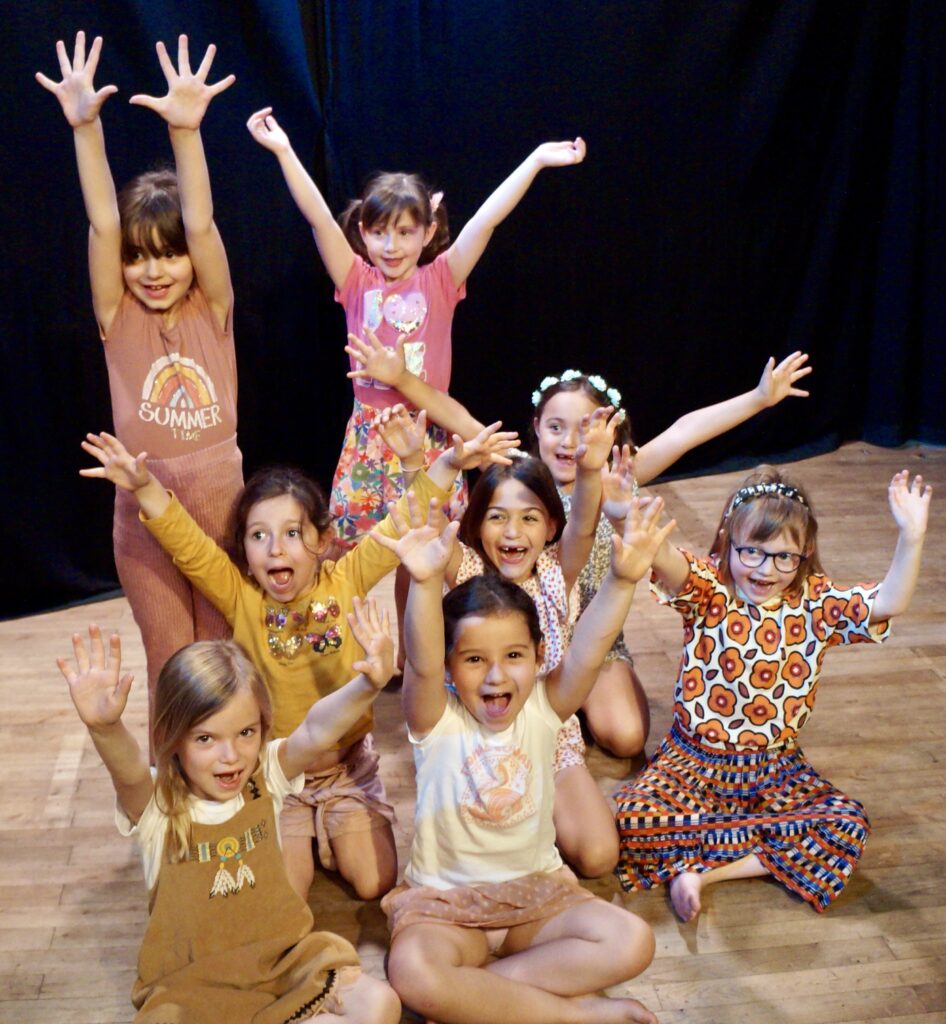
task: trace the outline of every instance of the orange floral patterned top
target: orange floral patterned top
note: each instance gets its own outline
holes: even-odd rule
[[[674,695],[674,716],[678,727],[704,745],[729,750],[766,748],[793,740],[813,710],[822,660],[829,647],[860,642],[882,642],[890,633],[890,621],[868,626],[870,611],[879,585],[863,583],[847,589],[838,588],[824,575],[809,575],[797,596],[786,596],[775,606],[758,606],[735,595],[719,579],[715,563],[682,552],[690,563],[690,574],[679,595],[669,594],[652,578],[651,589],[657,600],[678,610],[684,619],[684,648]]]

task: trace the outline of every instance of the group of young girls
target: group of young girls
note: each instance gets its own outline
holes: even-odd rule
[[[132,678],[121,673],[119,638],[73,637],[74,660],[59,660],[77,710],[115,783],[119,829],[140,842],[151,909],[133,997],[140,1022],[221,1020],[397,1022],[402,1002],[434,1022],[654,1021],[640,1002],[600,994],[644,971],[655,950],[650,927],[625,909],[593,897],[575,878],[614,870],[629,891],[669,882],[673,908],[684,921],[697,915],[706,884],[768,873],[821,911],[842,891],[869,831],[863,807],[824,781],[803,758],[796,735],[812,711],[823,654],[835,644],[883,640],[915,590],[931,490],[899,472],[888,492],[900,539],[883,582],[841,589],[823,575],[810,496],[771,466],[756,471],[729,497],[707,559],[671,546],[662,501],[637,491],[694,447],[802,390],[795,385],[811,371],[803,352],[767,362],[757,388],[684,416],[651,442],[635,448],[621,394],[600,377],[570,370],[543,379],[532,396],[533,455],[520,455],[518,435],[481,423],[449,396],[451,315],[494,229],[514,208],[541,169],[581,163],[583,141],[542,144],[498,187],[451,244],[443,199],[414,175],[378,174],[337,222],[268,107],[248,119],[250,135],[275,155],[345,309],[355,402],[330,496],[295,467],[264,467],[241,485],[230,276],[216,225],[199,127],[209,105],[235,78],[208,84],[213,46],[193,72],[182,35],[176,65],[158,42],[167,95],[131,97],[167,121],[176,169],[141,175],[116,196],[106,157],[100,109],[115,88],[93,86],[102,43],[78,33],[72,57],[57,43],[62,79],[36,78],[59,99],[72,132],[89,225],[92,296],[109,372],[115,433],[89,433],[82,446],[97,464],[80,472],[115,483],[115,560],[148,654],[150,757],[121,723]],[[622,758],[641,753],[649,730],[647,702],[622,632],[636,583],[650,573],[654,594],[684,616],[684,651],[675,690],[673,728],[646,769],[617,790],[617,820],[586,766],[579,710],[594,741]],[[367,593],[398,565],[404,716],[418,774],[412,850],[399,885],[392,821],[371,739],[373,699],[397,671],[392,630]],[[360,973],[356,951],[340,937],[315,931],[307,900],[316,854],[363,899],[381,898],[392,932],[387,984]],[[463,472],[483,471],[467,496]]]

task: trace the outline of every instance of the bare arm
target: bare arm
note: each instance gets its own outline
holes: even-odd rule
[[[267,107],[253,114],[247,122],[247,128],[257,142],[276,156],[290,192],[297,206],[312,228],[316,244],[327,271],[336,288],[341,289],[351,268],[355,255],[341,228],[334,218],[320,191],[292,148],[287,135],[272,115],[272,107]]]
[[[171,498],[169,493],[147,468],[147,453],[142,453],[133,458],[117,438],[105,432],[98,434],[88,434],[80,446],[102,464],[98,467],[80,470],[80,476],[110,480],[118,487],[133,494],[146,518],[150,519],[160,517],[169,506]]]
[[[378,694],[391,677],[394,670],[394,645],[387,611],[380,615],[373,599],[362,601],[356,596],[353,603],[354,611],[347,616],[353,634],[366,656],[352,665],[360,673],[344,686],[314,703],[303,721],[281,747],[278,755],[286,778],[293,778],[311,764],[318,753],[329,749],[368,711]]]
[[[787,396],[808,397],[808,392],[794,387],[794,383],[811,372],[812,367],[804,365],[808,358],[807,354],[795,351],[776,366],[773,357],[768,360],[758,386],[752,390],[722,402],[687,413],[666,430],[639,449],[634,460],[634,473],[639,484],[644,485],[671,466],[688,451],[705,442],[724,433],[762,411],[777,404]]]
[[[391,506],[391,515],[400,535],[398,540],[377,535],[378,541],[396,553],[412,577],[406,607],[404,636],[406,652],[402,701],[405,717],[411,732],[419,738],[431,730],[441,717],[446,706],[445,675],[445,646],[442,603],[444,576],[454,548],[458,523],[447,523],[437,502],[432,500],[428,509],[424,511],[411,493],[408,497],[409,519],[405,522]]]
[[[537,148],[488,198],[465,226],[447,252],[447,260],[454,283],[458,286],[464,282],[482,255],[495,229],[517,205],[528,190],[539,171],[546,167],[566,166],[580,163],[585,157],[586,149],[584,141],[580,137],[571,142],[545,143]]]
[[[56,49],[62,75],[61,82],[55,82],[38,71],[35,77],[38,82],[57,97],[73,132],[79,180],[89,224],[89,268],[94,312],[102,335],[107,333],[124,292],[124,282],[121,259],[121,229],[114,184],[107,158],[100,112],[104,101],[118,89],[112,84],[95,91],[93,82],[102,46],[102,37],[95,37],[86,60],[84,31],[76,34],[74,59],[70,62],[64,43],[58,40]]]
[[[601,474],[613,445],[614,433],[622,417],[621,413],[613,414],[613,407],[599,407],[589,416],[583,417],[579,429],[579,445],[576,451],[576,477],[570,514],[562,536],[559,552],[567,592],[571,589],[591,553],[600,512],[602,495]]]
[[[139,745],[121,720],[132,682],[131,674],[120,675],[121,652],[119,636],[111,635],[107,657],[98,625],[90,625],[89,630],[89,647],[88,651],[80,634],[73,634],[74,663],[63,657],[56,661],[68,685],[73,703],[111,777],[119,803],[130,819],[137,822],[152,796],[154,788],[148,762]]]
[[[451,434],[458,434],[466,441],[471,440],[485,428],[473,417],[463,405],[444,392],[440,391],[407,370],[404,354],[405,335],[399,336],[394,349],[384,346],[370,328],[365,327],[367,340],[359,339],[355,334],[349,334],[345,350],[361,367],[346,374],[351,379],[371,378],[396,389],[417,408],[426,410],[428,417]]]
[[[656,554],[674,526],[674,520],[662,528],[657,524],[664,505],[660,498],[651,501],[643,511],[635,498],[627,520],[623,538],[615,534],[612,540],[611,566],[591,603],[578,620],[572,640],[559,667],[550,674],[547,684],[549,700],[563,722],[583,704],[595,682],[604,658],[622,627],[629,611],[636,584],[648,571]]]
[[[899,529],[898,540],[890,567],[880,587],[871,611],[870,620],[872,624],[877,624],[904,612],[908,608],[917,584],[932,492],[930,485],[924,487],[922,477],[918,476],[910,483],[908,471],[903,470],[892,477],[888,492],[890,508]]]
[[[140,94],[131,97],[130,103],[146,107],[158,113],[168,124],[171,143],[175,158],[183,220],[189,253],[197,280],[221,328],[225,327],[231,303],[231,283],[226,253],[213,217],[213,205],[209,175],[200,133],[200,125],[212,99],[233,84],[235,77],[232,73],[212,86],[206,82],[217,48],[211,43],[196,73],[191,71],[187,35],[180,35],[178,42],[178,69],[174,66],[162,41],[156,44],[157,55],[168,86],[168,93],[161,98]]]

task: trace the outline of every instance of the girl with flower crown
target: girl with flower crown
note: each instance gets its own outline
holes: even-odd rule
[[[612,533],[620,527],[628,496],[669,468],[689,450],[721,434],[790,396],[808,396],[794,384],[812,371],[805,354],[796,351],[777,364],[770,357],[757,387],[730,399],[686,414],[655,438],[638,448],[632,444],[629,422],[620,392],[598,375],[587,375],[576,369],[565,370],[560,377],[545,377],[531,397],[535,410],[532,422],[535,454],[549,467],[569,515],[576,476],[576,457],[581,419],[604,405],[625,412],[616,437],[614,464],[618,471],[605,476],[602,513],[591,555],[578,580],[580,610],[587,608],[608,568]],[[583,707],[586,723],[596,742],[619,757],[634,757],[643,751],[649,729],[649,715],[646,696],[633,667],[633,660],[622,635],[618,636]]]
[[[617,874],[626,889],[643,889],[669,881],[672,906],[684,922],[698,916],[704,887],[723,880],[768,875],[822,912],[844,888],[862,852],[870,827],[863,807],[820,776],[805,759],[796,738],[813,710],[822,660],[830,646],[886,640],[891,618],[907,609],[916,585],[932,490],[901,470],[890,481],[887,500],[900,533],[890,567],[882,583],[840,588],[823,574],[817,547],[817,522],[807,493],[774,467],[759,467],[728,499],[708,558],[701,559],[664,541],[654,561],[651,588],[658,600],[680,612],[684,623],[684,648],[675,689],[673,727],[647,768],[615,793],[622,851]]]

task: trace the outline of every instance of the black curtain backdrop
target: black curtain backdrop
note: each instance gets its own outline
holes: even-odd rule
[[[188,32],[193,55],[213,40],[219,48],[212,79],[234,71],[238,82],[212,104],[203,130],[220,224],[232,266],[240,382],[240,439],[248,472],[265,461],[295,461],[329,484],[351,403],[341,314],[305,223],[294,207],[273,157],[253,143],[243,125],[252,111],[270,104],[336,211],[375,169],[419,170],[444,191],[454,234],[498,183],[542,140],[585,136],[589,157],[579,168],[543,172],[489,245],[455,317],[453,392],[479,416],[526,428],[537,381],[570,366],[601,374],[624,393],[638,442],[650,438],[684,412],[753,387],[767,358],[802,349],[812,354],[811,399],[790,401],[684,458],[673,473],[686,474],[823,451],[851,438],[895,446],[912,439],[946,444],[944,198],[946,9],[936,0],[676,0],[574,3],[495,0],[383,3],[360,0],[220,2],[63,0],[4,6],[3,172],[2,435],[0,470],[6,538],[2,615],[21,615],[112,590],[111,486],[78,478],[83,433],[111,426],[105,368],[91,308],[86,267],[87,227],[76,177],[71,133],[55,100],[32,80],[34,71],[59,74],[53,45],[81,28],[106,39],[96,83],[120,87],[103,109],[106,139],[116,183],[171,157],[165,127],[157,115],[126,103],[134,92],[164,92],[153,43]]]

